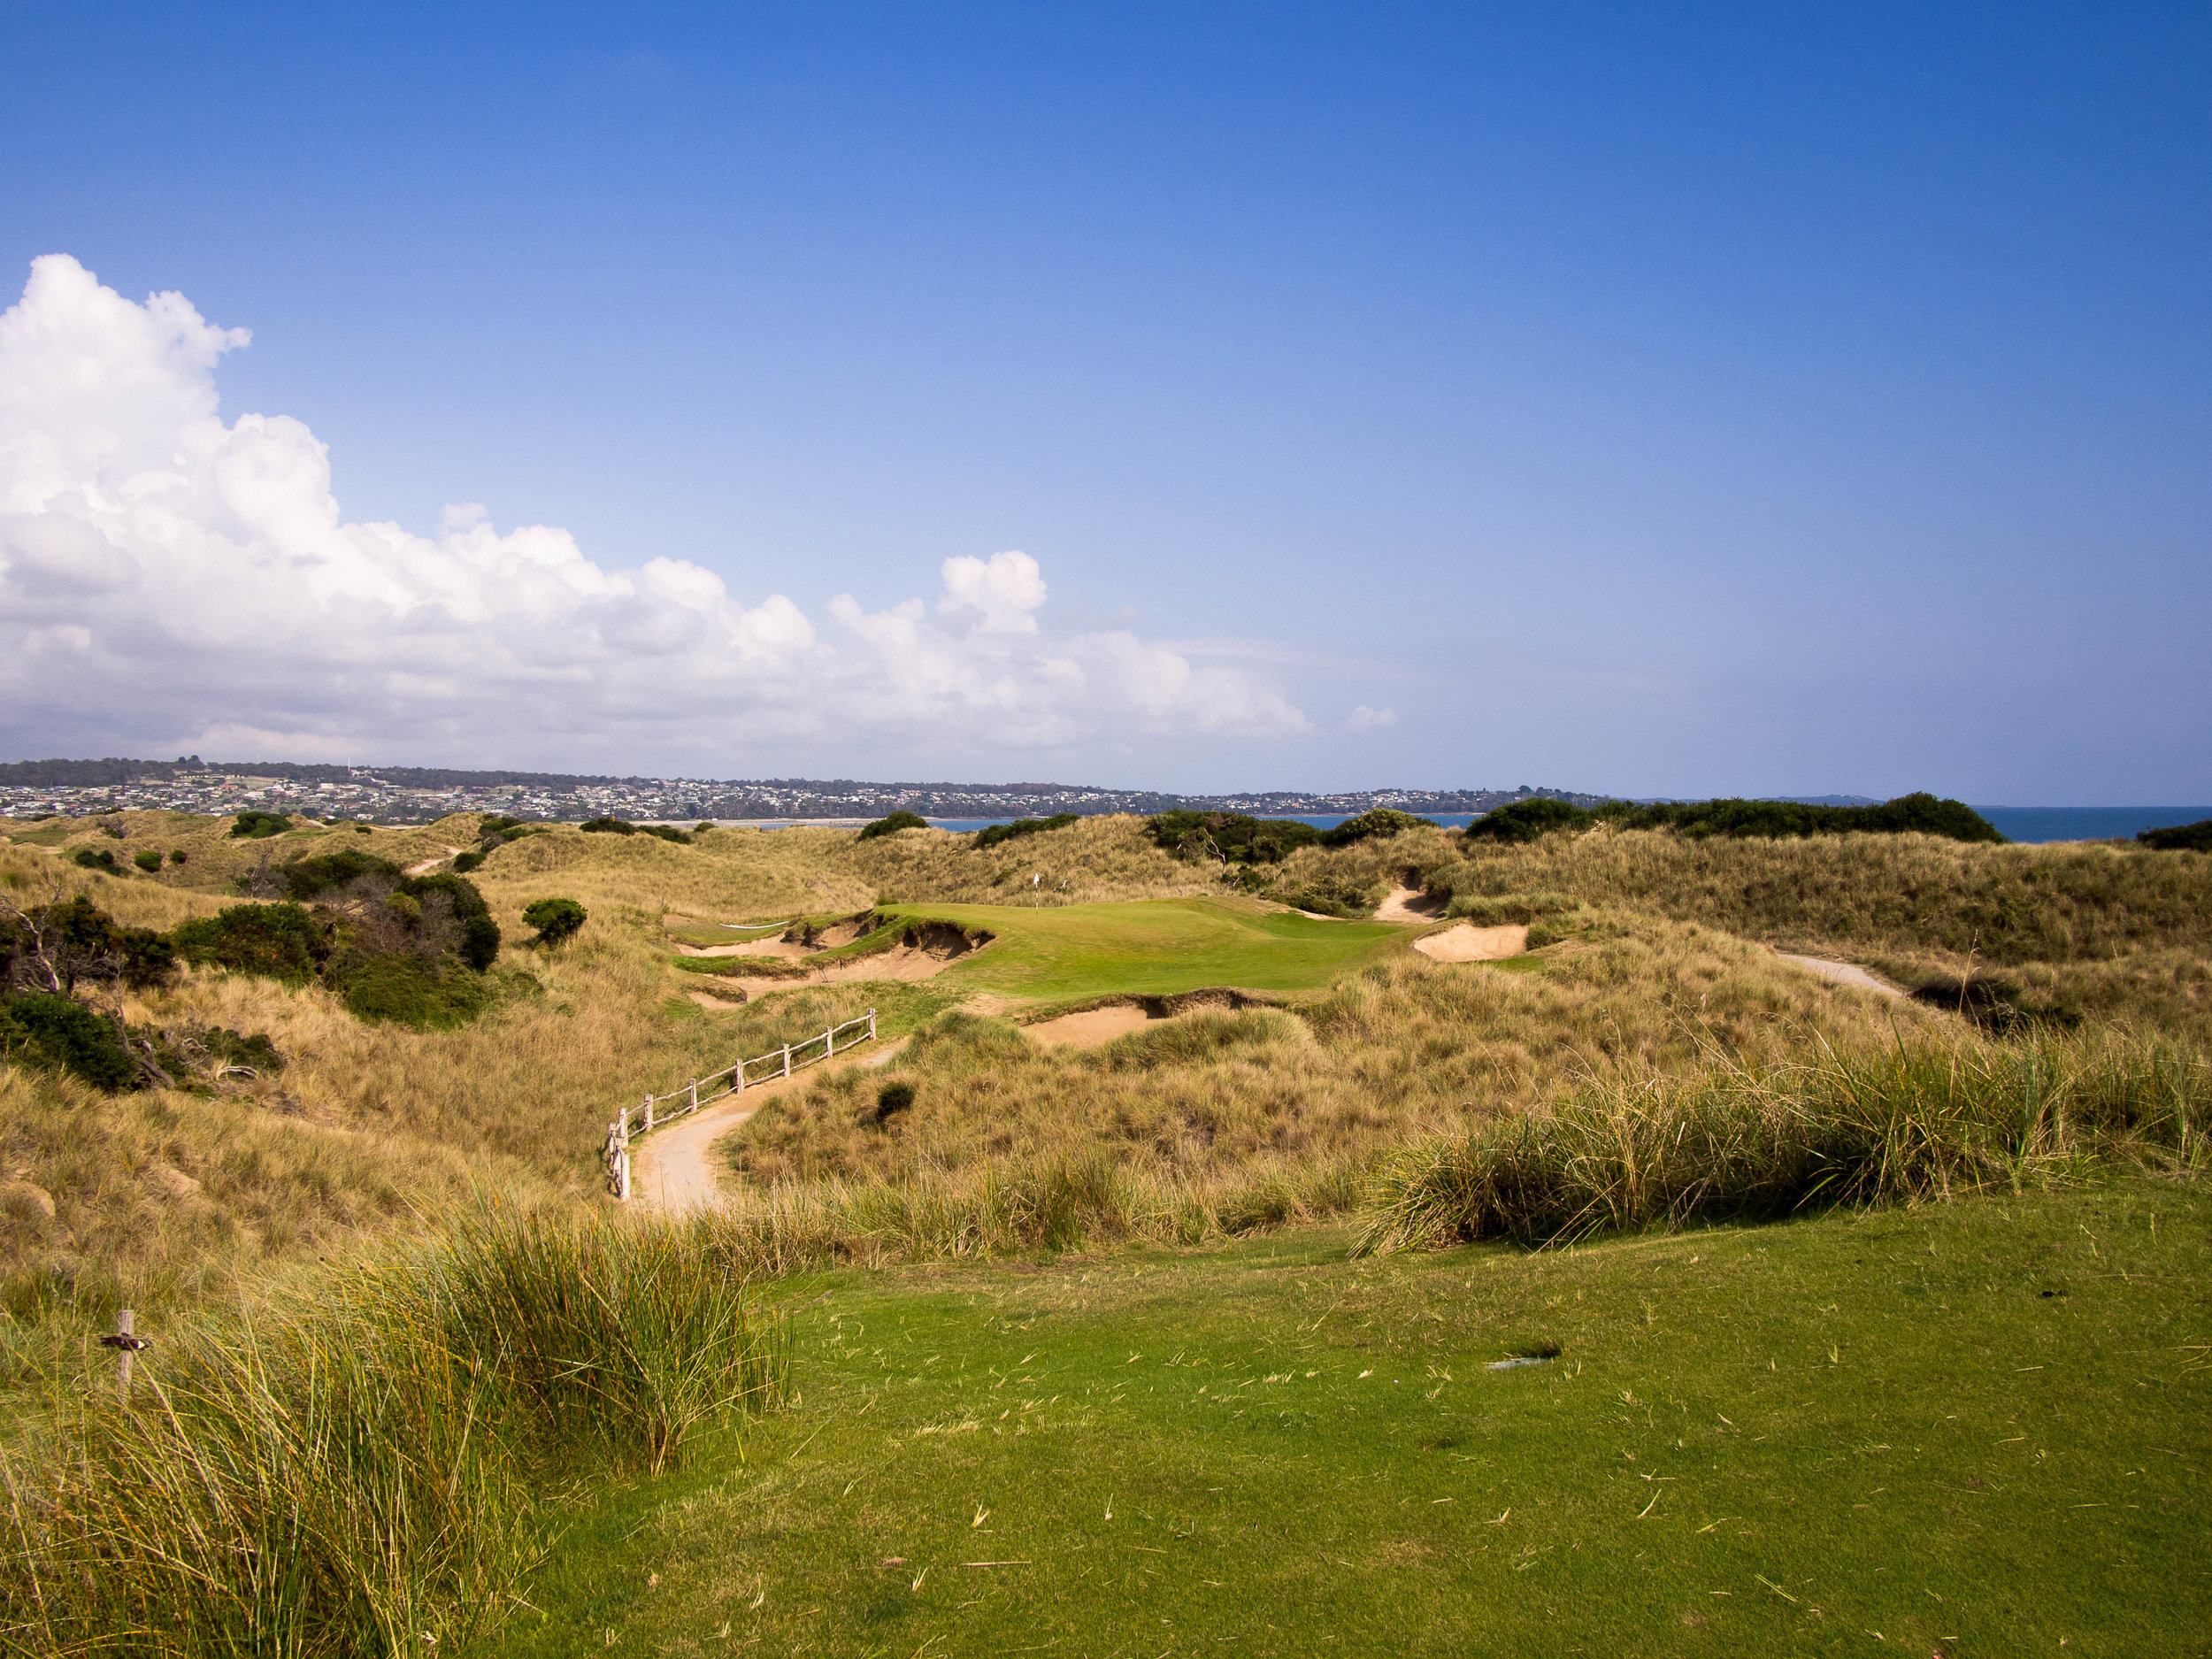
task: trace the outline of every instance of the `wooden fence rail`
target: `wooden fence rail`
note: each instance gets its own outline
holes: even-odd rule
[[[845,1047],[876,1040],[876,1009],[871,1008],[860,1016],[795,1044],[787,1044],[769,1054],[739,1061],[718,1071],[695,1079],[666,1094],[645,1096],[639,1107],[625,1107],[611,1124],[603,1153],[611,1192],[624,1202],[631,1197],[630,1143],[633,1139],[771,1079],[788,1078],[795,1069],[835,1056],[841,1038]],[[672,1110],[656,1110],[672,1102],[680,1102]],[[864,1035],[847,1036],[864,1026]]]

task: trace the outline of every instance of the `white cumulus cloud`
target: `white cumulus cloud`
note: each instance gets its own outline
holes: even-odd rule
[[[848,594],[829,602],[826,630],[784,595],[738,597],[713,570],[666,556],[626,571],[595,565],[565,529],[533,525],[499,531],[480,505],[449,506],[434,534],[345,518],[332,490],[328,450],[302,422],[282,416],[219,414],[216,369],[250,334],[210,325],[180,294],[127,301],[66,255],[36,259],[20,302],[0,317],[0,695],[19,742],[97,750],[128,739],[319,758],[352,754],[630,757],[633,764],[740,766],[749,753],[818,743],[837,748],[1030,749],[1148,736],[1265,737],[1307,731],[1307,718],[1267,680],[1112,630],[1051,640],[1038,621],[1048,588],[1037,561],[1020,550],[944,560],[934,611],[918,597],[872,612]]]
[[[1394,709],[1386,707],[1379,710],[1363,704],[1356,708],[1346,722],[1348,729],[1354,731],[1364,731],[1395,725],[1397,718]]]

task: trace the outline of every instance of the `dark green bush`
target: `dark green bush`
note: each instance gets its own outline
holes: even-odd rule
[[[549,948],[557,946],[575,934],[588,920],[588,912],[580,903],[568,898],[548,898],[533,902],[523,911],[521,919],[536,932],[535,943]]]
[[[1492,841],[1509,843],[1530,842],[1557,830],[1583,830],[1596,821],[1594,813],[1569,803],[1540,795],[1508,803],[1494,810],[1471,823],[1465,833],[1469,841]]]
[[[182,865],[188,862],[188,853],[182,848],[171,850],[168,856],[171,865]]]
[[[1300,847],[1321,843],[1324,833],[1313,826],[1294,819],[1262,820],[1239,814],[1175,810],[1146,819],[1146,831],[1157,846],[1191,861],[1214,860],[1240,864],[1278,864]]]
[[[150,874],[159,872],[163,865],[163,855],[157,849],[142,849],[133,856],[133,863],[138,869]]]
[[[399,866],[353,847],[331,854],[296,859],[282,866],[279,873],[289,897],[302,903],[311,902],[334,890],[348,887],[367,876],[380,883],[398,884],[403,878]]]
[[[1332,848],[1346,846],[1373,837],[1396,834],[1417,827],[1437,827],[1433,820],[1387,808],[1375,808],[1322,833],[1320,844]]]
[[[290,821],[285,815],[249,809],[239,813],[229,833],[232,838],[259,839],[279,834],[291,828]]]
[[[432,894],[443,894],[463,933],[458,949],[462,960],[472,969],[480,973],[495,959],[501,941],[500,931],[489,914],[488,906],[474,885],[457,874],[442,872],[403,879],[397,890],[419,902]]]
[[[227,1028],[216,1027],[199,1032],[196,1039],[213,1058],[222,1064],[249,1066],[264,1074],[273,1076],[283,1071],[286,1063],[272,1040],[265,1032],[245,1035]]]
[[[1921,791],[1874,806],[1839,807],[1732,798],[1694,803],[1608,803],[1597,815],[1624,828],[1669,828],[1687,836],[1796,838],[1852,833],[1921,833],[1966,842],[2001,843],[2006,838],[1976,811],[1961,803]]]
[[[457,873],[467,874],[481,867],[488,856],[485,851],[471,849],[455,856],[452,864],[453,871]]]
[[[227,907],[215,917],[182,923],[170,936],[177,954],[188,962],[272,978],[288,984],[301,984],[314,977],[319,963],[328,954],[328,934],[300,903],[288,902],[276,903],[246,903]]]
[[[68,1071],[103,1091],[112,1092],[129,1087],[137,1080],[138,1070],[116,1025],[66,995],[47,991],[30,991],[0,1002],[0,1055],[11,1062]]]
[[[2135,840],[2147,848],[2156,850],[2191,850],[2212,853],[2212,818],[2185,826],[2153,828],[2139,832]]]
[[[111,851],[103,849],[78,848],[72,853],[72,860],[78,866],[119,877],[123,873]]]
[[[326,982],[341,996],[349,1010],[362,1020],[397,1024],[419,1030],[449,1029],[468,1024],[491,1000],[491,991],[477,974],[403,953],[390,953],[334,964]]]
[[[1079,820],[1074,813],[1062,812],[1045,818],[1020,818],[1006,824],[989,826],[977,833],[973,846],[978,850],[992,848],[1010,840],[1071,826]]]
[[[10,987],[51,990],[57,979],[64,994],[73,992],[78,981],[121,982],[136,989],[159,984],[170,977],[176,959],[166,940],[150,930],[121,926],[83,894],[65,902],[35,908],[22,919],[0,919],[0,990]]]
[[[638,833],[653,836],[670,842],[684,845],[691,845],[691,835],[685,831],[665,825],[638,826]]]
[[[926,820],[911,811],[898,810],[869,824],[859,831],[858,840],[865,841],[910,829],[928,827]]]
[[[627,836],[637,833],[637,826],[626,820],[608,816],[602,816],[585,822],[580,826],[583,833],[612,833]]]

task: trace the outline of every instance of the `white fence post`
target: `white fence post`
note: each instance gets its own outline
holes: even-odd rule
[[[745,1061],[741,1059],[733,1067],[733,1092],[742,1092],[746,1086],[744,1072]]]
[[[833,1057],[834,1052],[834,1034],[835,1027],[833,1026],[826,1033],[826,1058]]]
[[[787,1042],[782,1048],[782,1076],[787,1079],[791,1074],[791,1046]]]
[[[875,1041],[877,1035],[876,1025],[876,1010],[872,1007],[867,1011],[866,1016],[868,1023],[868,1037],[871,1041]]]
[[[649,1094],[643,1099],[643,1133],[649,1133],[655,1127],[654,1098]]]
[[[631,1197],[631,1172],[630,1157],[626,1147],[618,1156],[617,1171],[618,1201],[627,1203]]]
[[[695,1078],[688,1085],[688,1111],[695,1112],[698,1110],[698,1081]]]

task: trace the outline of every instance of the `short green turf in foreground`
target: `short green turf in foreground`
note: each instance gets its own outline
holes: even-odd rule
[[[1049,1263],[923,1267],[796,1280],[792,1409],[680,1479],[618,1489],[578,1514],[508,1636],[514,1653],[933,1654],[2202,1654],[2212,1598],[2201,1544],[2212,1533],[2211,1194],[2133,1181],[2110,1188],[1618,1242],[1540,1256],[1486,1246],[1432,1256],[1346,1262],[1340,1235],[1294,1234],[1200,1254],[1119,1254]],[[1563,1350],[1554,1363],[1492,1373],[1485,1363],[1548,1342]]]
[[[1322,921],[1236,900],[1179,899],[1033,909],[1020,906],[942,905],[885,907],[889,914],[946,921],[994,933],[995,942],[974,957],[953,964],[942,977],[963,987],[1040,1000],[1059,1000],[1117,994],[1165,995],[1211,987],[1289,992],[1324,987],[1348,972],[1407,946],[1410,930],[1387,924]]]

